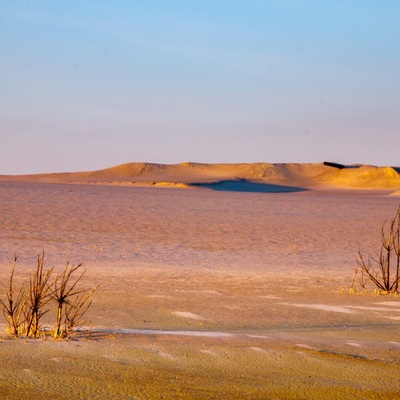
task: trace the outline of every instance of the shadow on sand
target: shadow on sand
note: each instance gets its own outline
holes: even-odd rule
[[[217,191],[227,191],[242,192],[265,193],[284,193],[305,191],[309,189],[304,188],[288,186],[272,184],[263,183],[250,181],[243,179],[238,180],[222,180],[217,182],[207,183],[193,183],[192,186],[207,188]]]

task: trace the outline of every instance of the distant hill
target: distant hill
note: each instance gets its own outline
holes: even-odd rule
[[[0,180],[7,181],[84,184],[120,185],[178,187],[182,188],[195,187],[207,187],[217,189],[217,182],[244,183],[250,188],[248,182],[257,183],[251,187],[262,189],[261,185],[283,186],[289,188],[321,189],[326,188],[384,189],[400,190],[400,181],[399,168],[387,167],[380,167],[369,165],[345,165],[332,162],[318,163],[252,163],[230,164],[207,164],[186,162],[179,164],[127,163],[96,171],[65,173],[57,173],[22,175],[0,175]]]

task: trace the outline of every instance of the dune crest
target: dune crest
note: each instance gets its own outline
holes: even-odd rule
[[[400,189],[400,181],[399,168],[364,165],[351,165],[347,166],[330,162],[320,163],[249,163],[227,164],[209,164],[187,162],[178,164],[134,163],[127,163],[108,168],[95,171],[82,172],[37,174],[27,175],[1,175],[0,180],[53,183],[90,184],[123,185],[166,187],[186,188],[204,186],[221,182],[233,182],[242,183],[255,182],[261,185],[279,185],[301,189],[336,188],[375,189]]]

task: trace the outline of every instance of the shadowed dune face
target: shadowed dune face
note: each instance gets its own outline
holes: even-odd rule
[[[241,180],[225,180],[217,182],[209,183],[203,183],[193,184],[193,186],[207,188],[218,191],[248,192],[259,193],[284,193],[304,191],[309,189],[290,186],[271,184],[264,183],[260,182],[256,182],[248,181],[243,179]]]

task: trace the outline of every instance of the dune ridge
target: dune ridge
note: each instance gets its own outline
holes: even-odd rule
[[[90,184],[123,185],[187,188],[197,188],[220,182],[254,182],[267,185],[278,185],[308,189],[327,188],[382,189],[400,190],[400,168],[365,165],[342,165],[329,162],[321,163],[249,163],[227,164],[209,164],[188,162],[177,164],[166,164],[131,162],[95,171],[16,175],[0,175],[0,180],[51,183]]]

